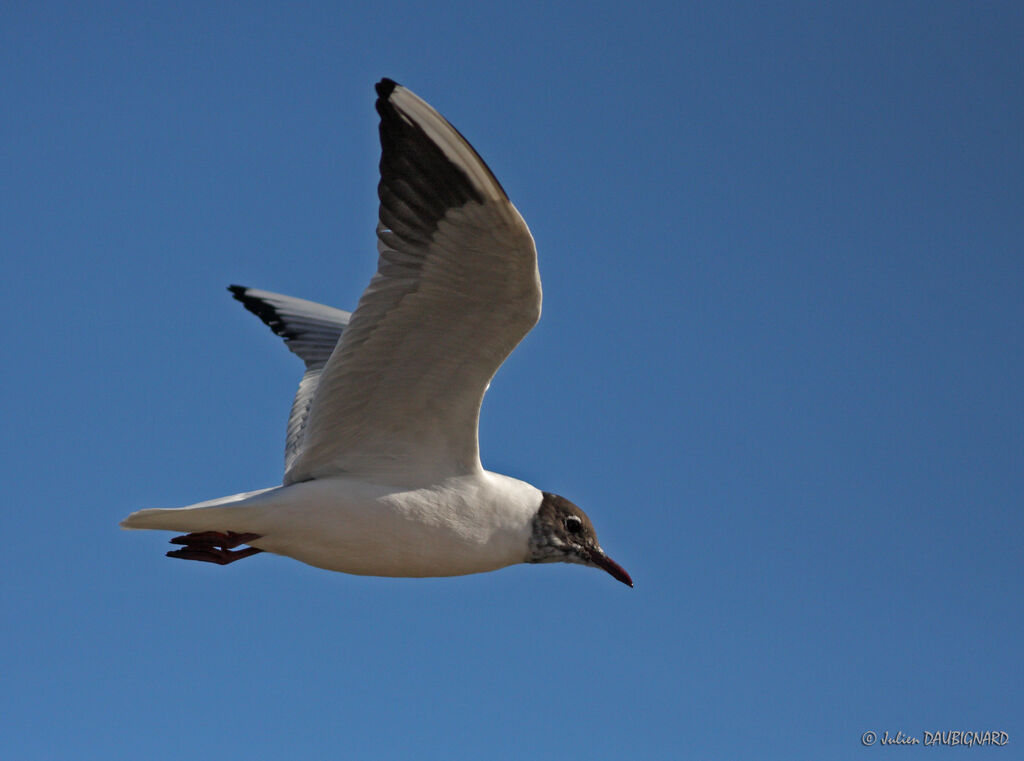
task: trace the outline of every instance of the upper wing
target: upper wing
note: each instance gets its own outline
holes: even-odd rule
[[[228,290],[250,311],[255,314],[277,334],[283,338],[289,349],[304,361],[306,369],[293,402],[288,421],[285,451],[285,470],[290,469],[302,446],[310,407],[324,366],[351,317],[351,313],[313,302],[266,291],[231,285]]]
[[[285,475],[285,484],[342,473],[356,473],[407,485],[481,470],[476,429],[483,395],[496,370],[540,317],[541,293],[535,247],[527,226],[491,172],[468,142],[436,111],[410,91],[385,78],[376,86],[382,150],[379,187],[378,268],[321,376],[310,411],[303,448]]]

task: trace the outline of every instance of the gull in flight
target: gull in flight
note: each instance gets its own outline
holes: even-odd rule
[[[266,291],[230,286],[235,298],[264,321],[307,366],[288,419],[283,485],[175,508],[141,510],[125,518],[121,527],[185,532],[170,541],[181,548],[167,553],[170,557],[226,564],[264,551],[284,555],[320,568],[353,574],[400,577],[441,577],[484,572],[519,563],[568,562],[594,566],[632,587],[631,576],[602,550],[589,517],[569,500],[516,479],[484,470],[478,452],[478,419],[483,396],[500,365],[540,318],[541,290],[535,245],[527,226],[486,164],[462,135],[425,101],[387,78],[376,85],[381,145],[377,269],[353,313]]]

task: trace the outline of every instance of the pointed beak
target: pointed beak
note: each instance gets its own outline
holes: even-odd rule
[[[601,551],[597,550],[591,554],[590,562],[594,565],[604,570],[616,579],[632,588],[634,586],[630,575],[617,563]]]

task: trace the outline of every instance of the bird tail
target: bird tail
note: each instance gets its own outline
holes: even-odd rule
[[[149,529],[194,532],[210,530],[222,531],[232,527],[226,522],[237,507],[241,507],[250,499],[274,490],[281,487],[271,488],[242,493],[177,508],[156,508],[139,510],[126,517],[119,525],[126,529]]]

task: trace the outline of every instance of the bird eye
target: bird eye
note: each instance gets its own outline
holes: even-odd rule
[[[582,530],[582,522],[580,518],[576,516],[568,516],[565,520],[565,526],[567,531],[572,534],[580,534]]]

